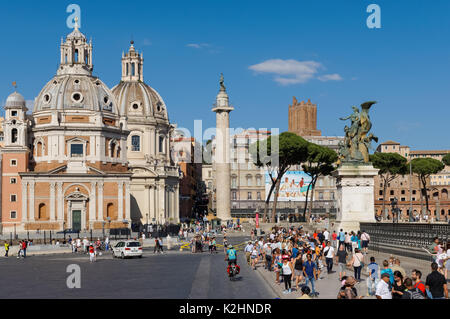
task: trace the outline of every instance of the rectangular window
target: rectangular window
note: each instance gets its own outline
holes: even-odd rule
[[[16,184],[17,182],[16,178],[10,178],[10,184]]]
[[[83,149],[83,144],[71,144],[71,157],[83,157],[84,154]]]
[[[10,218],[12,219],[16,219],[17,217],[17,212],[15,211],[11,211],[10,214]]]
[[[319,192],[319,200],[323,200],[323,192]]]
[[[140,136],[132,136],[132,151],[135,152],[140,152]]]
[[[17,200],[17,196],[15,194],[11,194],[13,195],[10,195],[10,201],[12,202],[16,202]]]
[[[259,192],[257,192],[257,200],[261,200],[261,193]]]
[[[235,200],[237,199],[237,193],[236,192],[232,192],[232,199]]]
[[[12,159],[10,162],[10,166],[17,166],[17,160],[16,159]]]
[[[248,200],[251,200],[252,198],[252,193],[250,192],[248,192]]]
[[[402,196],[401,201],[405,201],[406,199],[403,197]]]
[[[13,117],[17,117],[18,114],[17,111],[11,111],[11,116]]]

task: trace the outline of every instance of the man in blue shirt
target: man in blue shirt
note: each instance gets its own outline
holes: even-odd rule
[[[312,294],[313,296],[317,296],[317,294],[315,291],[314,285],[317,275],[317,267],[316,263],[312,261],[312,257],[310,253],[307,256],[307,260],[303,265],[303,272],[306,280],[305,285],[308,286],[308,282],[311,282]]]
[[[345,232],[344,234],[343,229],[340,229],[339,235],[338,238],[340,245],[343,244],[344,244],[345,238]]]
[[[370,257],[370,263],[367,267],[369,273],[369,277],[367,279],[368,294],[372,296],[375,294],[376,288],[380,278],[379,277],[379,265],[375,262],[375,258],[374,257]]]
[[[292,254],[291,258],[296,258],[298,254],[298,244],[295,244],[292,250]]]
[[[237,257],[237,253],[235,249],[234,249],[232,245],[231,244],[227,250],[228,262],[229,267],[232,264],[237,265],[236,261]]]

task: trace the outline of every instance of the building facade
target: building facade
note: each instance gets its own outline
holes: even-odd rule
[[[429,201],[429,214],[425,212],[425,198],[421,198],[421,187],[417,176],[408,174],[404,176],[399,176],[387,185],[385,201],[385,210],[383,213],[383,184],[381,178],[377,176],[375,179],[374,189],[375,199],[375,210],[377,215],[392,218],[392,213],[391,200],[397,198],[402,219],[408,219],[409,214],[412,206],[413,217],[419,216],[423,210],[421,217],[425,215],[429,215],[430,220],[434,220],[445,221],[450,219],[450,200],[449,196],[450,186],[450,167],[446,166],[443,171],[430,176],[427,180],[427,194]],[[411,150],[409,146],[404,146],[397,142],[393,141],[388,141],[379,144],[376,150],[377,152],[392,153],[397,153],[403,156],[409,161],[415,158],[426,157],[441,160],[444,155],[450,152],[450,150]]]
[[[7,231],[13,228],[20,232],[31,230],[91,230],[107,228],[130,228],[133,222],[141,222],[146,213],[159,222],[178,221],[178,169],[171,163],[169,138],[170,128],[165,104],[156,92],[143,83],[142,69],[143,61],[142,56],[135,54],[133,46],[122,60],[123,70],[121,83],[112,91],[97,77],[93,75],[93,54],[92,45],[75,25],[74,30],[60,44],[60,63],[56,74],[43,88],[36,98],[33,111],[29,114],[23,96],[16,92],[11,94],[4,105],[5,117],[3,124],[4,146],[1,150],[2,165],[1,226]],[[147,191],[145,199],[141,200],[141,187]],[[142,123],[137,118],[146,118]]]
[[[293,97],[293,104],[289,106],[288,122],[289,132],[293,132],[300,136],[321,136],[321,131],[317,130],[317,104],[312,104],[310,100],[305,103],[304,101],[298,102],[296,98],[297,97]]]

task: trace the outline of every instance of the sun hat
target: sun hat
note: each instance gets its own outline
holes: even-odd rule
[[[348,277],[346,280],[346,285],[352,285],[356,284],[356,281],[354,277]]]

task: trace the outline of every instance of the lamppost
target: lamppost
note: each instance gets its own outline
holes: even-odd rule
[[[439,193],[439,189],[438,189],[435,187],[431,189],[432,193],[435,189],[437,192],[437,202],[435,208],[435,220],[437,223],[440,219],[440,204]]]
[[[111,217],[107,217],[108,225],[109,233],[108,231],[109,235],[110,238],[111,234],[110,232],[111,230],[111,225],[110,227],[111,223]]]
[[[397,222],[398,224],[398,201],[396,197],[394,197],[391,202],[392,211],[392,215],[393,223]]]

